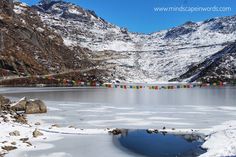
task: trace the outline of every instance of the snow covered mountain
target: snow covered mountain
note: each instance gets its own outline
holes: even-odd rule
[[[236,79],[236,42],[235,42],[226,47],[222,50],[216,53],[209,57],[201,63],[198,64],[189,69],[187,72],[178,78],[173,80],[174,81],[179,80],[177,81],[181,81],[186,80],[191,82],[195,81],[210,82],[219,82],[217,81],[228,82],[235,81]]]
[[[229,17],[215,18],[201,22],[187,22],[180,26],[171,29],[149,34],[141,34],[129,32],[127,29],[119,27],[108,22],[101,18],[93,11],[84,9],[76,5],[62,1],[51,1],[46,3],[42,2],[32,7],[37,10],[43,22],[54,31],[62,36],[65,45],[69,46],[72,51],[75,47],[79,46],[90,49],[99,57],[94,60],[98,59],[106,61],[105,65],[115,65],[110,69],[111,75],[111,79],[117,79],[125,81],[138,82],[153,81],[167,81],[185,74],[188,70],[206,59],[210,56],[220,51],[228,45],[236,40],[236,16]]]

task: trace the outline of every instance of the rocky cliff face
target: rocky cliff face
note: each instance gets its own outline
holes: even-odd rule
[[[2,8],[0,14],[0,70],[1,76],[18,75],[40,75],[52,73],[58,73],[70,70],[80,69],[84,68],[88,68],[94,65],[87,59],[87,55],[89,55],[89,51],[77,46],[72,50],[65,46],[62,39],[60,35],[49,29],[45,25],[41,20],[37,13],[31,8],[23,4],[24,3],[16,2],[14,5],[7,0],[0,0],[0,8]]]

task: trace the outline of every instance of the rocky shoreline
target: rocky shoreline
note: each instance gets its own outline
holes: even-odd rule
[[[32,114],[40,114],[47,113],[47,107],[43,101],[35,99],[28,99],[24,97],[19,100],[14,102],[4,96],[0,95],[0,135],[1,133],[0,140],[0,157],[11,155],[15,156],[15,154],[22,152],[20,151],[25,151],[43,149],[49,148],[41,143],[57,140],[63,138],[63,135],[67,134],[74,135],[81,135],[85,134],[87,135],[108,134],[108,132],[112,130],[108,128],[104,129],[82,129],[71,125],[67,127],[61,127],[57,124],[44,124],[38,119],[32,121],[27,119],[27,115]]]
[[[3,130],[1,128],[0,147],[0,157],[1,157],[13,150],[14,150],[23,145],[27,147],[29,147],[33,146],[31,142],[30,143],[30,138],[36,138],[44,135],[36,128],[32,128],[30,129],[31,135],[27,134],[23,134],[17,126],[19,123],[19,125],[32,127],[28,122],[26,114],[34,114],[45,113],[47,112],[47,108],[45,104],[40,100],[35,100],[23,98],[16,102],[12,102],[11,100],[0,95],[0,123]]]

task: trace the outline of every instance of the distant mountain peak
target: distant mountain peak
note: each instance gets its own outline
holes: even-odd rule
[[[36,7],[42,11],[46,12],[47,10],[51,8],[54,4],[59,3],[63,3],[63,1],[61,0],[41,0],[37,5],[33,5],[33,7]],[[64,3],[66,3],[65,1]]]
[[[79,6],[69,2],[66,2],[62,0],[49,0],[44,1],[44,0],[42,1],[36,5],[32,6],[32,7],[41,12],[45,12],[44,13],[56,15],[62,18],[78,20],[89,21],[92,16],[96,19],[100,19],[104,22],[106,21],[99,17],[98,17],[94,11],[90,10],[83,9],[83,8]]]
[[[48,4],[51,3],[52,0],[41,0],[40,3],[44,4]]]
[[[196,25],[196,23],[192,21],[188,21],[183,24],[189,26]]]
[[[166,39],[173,38],[177,38],[184,35],[192,33],[196,31],[198,27],[198,24],[191,21],[188,21],[182,25],[175,27],[171,29],[166,33],[165,37]]]
[[[53,2],[58,2],[63,0],[40,0],[40,2],[38,3],[45,4],[49,4]]]

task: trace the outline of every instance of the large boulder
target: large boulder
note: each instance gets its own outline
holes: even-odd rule
[[[21,99],[17,102],[13,104],[12,105],[11,109],[15,111],[25,111],[26,109],[27,100],[25,97]]]
[[[26,105],[26,108],[25,113],[28,114],[42,113],[46,113],[47,112],[47,108],[43,101],[39,100],[29,100]]]
[[[48,112],[47,111],[47,108],[43,101],[39,100],[28,100],[25,98],[20,99],[18,102],[17,102],[11,105],[11,109],[17,112],[23,112],[27,114],[44,113]]]

